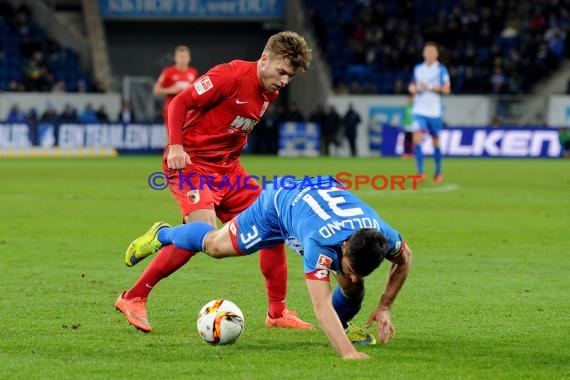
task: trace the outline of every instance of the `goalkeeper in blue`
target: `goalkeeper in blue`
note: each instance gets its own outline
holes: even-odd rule
[[[144,234],[131,243],[125,254],[131,262],[139,261],[170,244],[190,251],[203,252],[214,258],[248,255],[265,247],[270,247],[283,242],[304,258],[304,275],[317,320],[335,350],[345,359],[368,359],[368,355],[357,350],[354,346],[376,344],[376,337],[365,330],[350,323],[360,309],[365,293],[364,278],[373,272],[385,258],[392,262],[385,288],[376,307],[369,316],[368,325],[378,321],[377,339],[384,344],[396,332],[391,320],[391,308],[408,275],[412,260],[411,250],[398,232],[381,219],[373,209],[330,177],[316,177],[285,182],[277,180],[267,186],[253,204],[221,228],[217,229],[206,223],[196,222],[173,227],[164,222],[157,222]],[[331,274],[335,276],[338,284],[332,291],[330,281]]]

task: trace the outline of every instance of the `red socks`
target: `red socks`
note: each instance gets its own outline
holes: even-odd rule
[[[269,316],[272,318],[281,318],[286,307],[285,299],[287,288],[287,274],[288,276],[285,248],[283,243],[275,247],[263,249],[259,251],[261,273],[265,276],[266,286],[269,302]],[[124,294],[124,298],[131,299],[136,297],[147,298],[153,287],[162,279],[167,277],[188,262],[195,253],[176,247],[173,245],[168,245],[159,252],[133,286]]]
[[[173,245],[169,245],[162,248],[161,250],[154,258],[137,281],[123,296],[126,299],[131,299],[136,297],[147,298],[153,287],[161,280],[167,277],[188,262],[195,253],[176,247]]]
[[[282,317],[283,312],[286,308],[285,300],[287,288],[287,266],[285,248],[283,244],[277,246],[263,249],[259,251],[261,273],[265,276],[266,286],[269,302],[269,316],[274,319]]]

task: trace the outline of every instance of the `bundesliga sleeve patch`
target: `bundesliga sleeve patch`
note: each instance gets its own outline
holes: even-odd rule
[[[318,259],[317,264],[317,268],[329,270],[333,260],[329,257],[325,255],[321,254]]]
[[[213,85],[209,77],[210,76],[206,76],[197,81],[194,83],[194,87],[199,95],[203,94],[212,88],[213,88]]]

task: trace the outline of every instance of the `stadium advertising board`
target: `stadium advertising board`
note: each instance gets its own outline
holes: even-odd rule
[[[454,127],[442,130],[440,137],[440,144],[443,154],[447,156],[470,157],[511,157],[534,158],[556,158],[560,156],[561,150],[558,134],[558,130],[545,128],[488,128]],[[396,156],[402,154],[403,144],[403,133],[400,128],[390,127],[383,127],[382,132],[381,154],[385,156]],[[425,154],[432,154],[433,150],[430,139],[428,136],[423,143],[422,148]]]
[[[101,15],[105,18],[128,18],[137,19],[181,17],[179,18],[205,18],[209,19],[216,18],[281,18],[284,14],[284,0],[165,0],[161,1],[135,0],[100,0]]]
[[[311,157],[320,156],[320,127],[318,124],[310,122],[287,122],[285,123],[281,123],[279,133],[279,156],[299,157],[300,156]]]
[[[73,149],[82,148],[114,148],[120,153],[142,153],[161,152],[166,142],[166,128],[161,124],[65,124],[39,123],[34,129],[26,124],[0,124],[0,150],[5,152],[16,149],[24,149],[33,147],[48,148],[69,148]]]

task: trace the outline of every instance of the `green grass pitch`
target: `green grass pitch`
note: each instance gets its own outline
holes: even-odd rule
[[[117,295],[133,283],[149,262],[128,269],[122,262],[126,245],[160,218],[176,224],[180,219],[178,209],[168,191],[152,191],[147,184],[148,174],[161,169],[159,156],[98,159],[0,159],[0,379],[49,378],[200,379],[213,378],[238,379],[423,379],[570,378],[570,160],[444,159],[445,181],[440,185],[422,184],[418,191],[359,191],[363,199],[373,205],[382,217],[402,233],[415,254],[412,272],[391,313],[398,335],[386,345],[361,348],[373,358],[368,361],[344,361],[339,358],[320,329],[314,332],[265,329],[266,295],[256,256],[217,261],[201,255],[156,287],[148,301],[149,318],[155,330],[148,335],[137,331],[112,307]],[[395,159],[282,159],[271,157],[244,157],[243,164],[254,175],[301,175],[332,174],[343,171],[364,175],[413,174],[414,162]],[[197,312],[208,300],[220,297],[229,298],[243,309],[247,328],[236,345],[217,347],[201,342],[195,326]],[[309,321],[316,323],[302,275],[302,259],[290,252],[288,306]],[[367,296],[356,323],[364,323],[382,292],[388,265],[384,265],[367,279]]]

